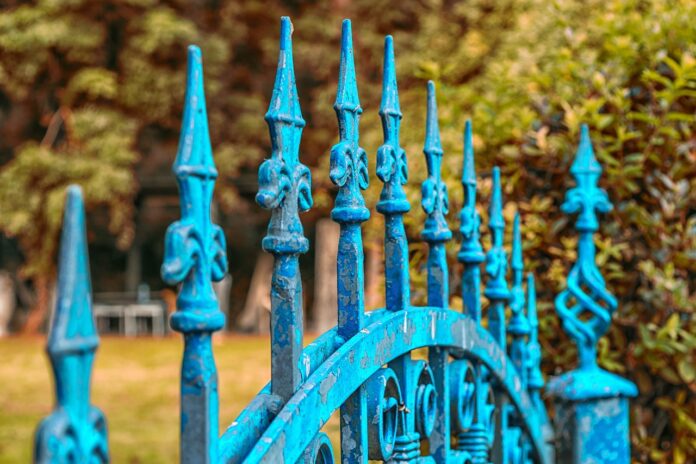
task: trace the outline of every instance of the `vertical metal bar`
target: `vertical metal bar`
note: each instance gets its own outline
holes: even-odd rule
[[[513,228],[512,259],[511,265],[513,278],[510,305],[512,315],[508,325],[508,331],[512,338],[510,350],[510,356],[513,363],[517,368],[523,387],[526,388],[527,384],[527,345],[526,338],[530,332],[529,323],[525,314],[525,295],[523,285],[523,277],[524,265],[522,253],[522,245],[520,225],[520,216],[518,211],[514,217]]]
[[[217,457],[218,423],[218,402],[217,373],[211,345],[211,334],[224,326],[225,316],[219,309],[211,281],[221,281],[227,270],[226,245],[223,230],[211,221],[210,214],[214,184],[217,174],[213,159],[208,130],[201,55],[199,48],[191,45],[188,51],[188,70],[184,114],[178,152],[174,168],[180,191],[181,219],[168,228],[165,240],[165,258],[161,271],[163,279],[170,285],[181,284],[177,302],[177,311],[170,320],[171,328],[184,334],[184,350],[181,377],[181,462],[189,464],[214,463]]]
[[[528,319],[530,330],[530,335],[528,340],[527,349],[528,354],[527,361],[527,387],[532,401],[536,408],[540,418],[546,417],[545,408],[541,398],[540,391],[544,384],[543,376],[540,368],[541,360],[541,347],[538,340],[538,333],[539,327],[536,304],[536,291],[534,274],[528,272],[527,277],[527,299],[526,297]]]
[[[334,107],[338,120],[340,140],[331,150],[330,165],[330,178],[339,189],[331,216],[340,226],[337,266],[338,321],[337,334],[344,340],[348,340],[362,329],[364,322],[364,254],[360,224],[369,218],[369,211],[366,207],[361,191],[368,187],[367,155],[359,145],[359,119],[362,112],[359,101],[353,53],[351,24],[349,20],[343,20],[338,90]],[[342,463],[366,463],[368,458],[367,435],[367,418],[365,390],[363,385],[340,409]]]
[[[463,309],[477,324],[481,325],[481,282],[480,265],[486,259],[480,239],[480,217],[476,209],[476,192],[477,186],[471,121],[467,120],[465,124],[464,137],[464,155],[462,175],[462,181],[464,196],[464,205],[460,214],[460,229],[462,236],[461,248],[458,254],[458,260],[463,263],[462,288]],[[459,430],[457,447],[470,453],[473,464],[484,464],[488,462],[490,445],[488,437],[491,408],[487,403],[488,386],[485,380],[486,374],[484,367],[476,363],[474,370],[475,411],[471,427],[467,430]]]
[[[440,138],[435,87],[434,82],[428,81],[427,89],[426,136],[424,146],[428,175],[422,186],[422,206],[427,216],[421,236],[428,243],[429,251],[427,264],[428,282],[428,306],[435,307],[447,310],[449,301],[449,276],[445,245],[452,237],[445,216],[448,212],[449,201],[446,185],[443,181],[441,172],[443,153]],[[450,448],[451,436],[450,413],[450,403],[449,354],[447,349],[431,347],[428,354],[429,362],[434,374],[435,389],[438,393],[436,400],[436,417],[434,429],[430,437],[430,452],[437,463],[447,463]]]
[[[410,304],[410,291],[408,245],[402,216],[411,209],[403,187],[408,178],[408,169],[406,155],[399,143],[399,132],[402,115],[400,108],[395,67],[393,38],[388,35],[385,39],[382,97],[379,113],[381,117],[385,143],[378,149],[376,174],[384,184],[376,209],[385,216],[385,274],[386,308],[391,311],[405,310]]]
[[[484,294],[490,301],[488,316],[488,329],[505,353],[506,349],[505,303],[511,298],[506,278],[507,270],[507,255],[503,247],[505,225],[503,216],[502,193],[499,167],[493,167],[493,176],[492,193],[489,211],[489,227],[491,234],[491,248],[486,255],[486,270],[488,277]],[[504,391],[494,384],[496,417],[495,434],[492,450],[493,463],[502,464],[506,463],[508,441],[506,435],[507,423],[507,399]]]
[[[262,242],[263,249],[274,255],[274,266],[271,287],[271,391],[285,403],[296,392],[302,381],[299,364],[303,342],[302,285],[298,261],[299,255],[308,251],[309,244],[298,215],[312,207],[310,170],[299,161],[299,146],[305,122],[302,116],[295,80],[292,50],[292,24],[287,16],[281,20],[280,47],[276,77],[272,96],[265,119],[269,127],[272,149],[271,157],[263,162],[259,169],[259,191],[256,196],[257,203],[272,212],[266,236]]]
[[[505,222],[502,212],[502,193],[499,167],[493,167],[493,176],[492,193],[489,211],[489,227],[491,235],[491,247],[486,256],[486,270],[488,278],[484,294],[490,301],[488,317],[488,329],[494,337],[502,349],[506,352],[505,304],[511,298],[506,278],[507,270],[507,255],[503,247]]]
[[[37,430],[35,441],[34,462],[45,464],[63,462],[66,456],[72,456],[74,462],[86,462],[105,463],[109,461],[106,419],[101,411],[90,404],[90,383],[93,361],[99,342],[92,311],[92,300],[88,253],[85,226],[85,215],[81,189],[75,185],[68,188],[64,214],[59,261],[56,306],[50,329],[47,351],[53,369],[56,393],[56,410],[42,421]]]

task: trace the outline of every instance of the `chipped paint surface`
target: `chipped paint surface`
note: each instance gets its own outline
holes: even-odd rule
[[[173,329],[184,334],[184,349],[181,378],[181,435],[180,450],[182,463],[215,463],[217,458],[218,422],[218,404],[217,373],[211,345],[211,334],[224,326],[225,316],[219,309],[211,281],[220,281],[227,271],[227,254],[224,233],[220,227],[212,223],[210,215],[214,183],[217,176],[209,136],[203,80],[202,56],[199,47],[189,46],[187,86],[180,141],[174,169],[180,191],[181,219],[168,227],[165,239],[165,258],[161,270],[163,280],[170,285],[181,284],[177,302],[177,311],[171,317],[170,324]]]
[[[334,108],[337,115],[340,139],[338,143],[332,147],[330,157],[330,179],[339,188],[330,217],[340,225],[337,259],[337,287],[338,335],[347,340],[359,333],[364,328],[364,260],[361,225],[370,216],[361,191],[367,188],[369,180],[367,154],[359,144],[359,122],[362,111],[359,100],[355,69],[351,22],[343,20],[338,88]],[[340,410],[342,455],[343,462],[367,463],[366,402],[364,388],[359,388]]]
[[[437,308],[410,308],[404,311],[408,314],[409,325],[422,326],[430,322],[432,311],[443,312],[443,317],[436,317],[439,337],[432,339],[429,331],[416,331],[411,338],[411,344],[406,344],[405,334],[400,330],[403,315],[383,311],[368,319],[370,330],[366,333],[360,333],[344,344],[315,371],[291,400],[285,406],[280,416],[272,422],[244,462],[294,462],[312,439],[312,431],[318,431],[328,419],[333,411],[339,408],[349,396],[387,363],[413,350],[428,346],[443,347],[460,350],[460,356],[482,363],[509,397],[511,404],[531,417],[534,410],[527,392],[515,383],[516,369],[489,333],[466,316],[450,311],[443,311]],[[268,457],[280,452],[276,439],[282,435],[294,446],[283,449],[283,461],[274,461]],[[351,352],[359,359],[366,353],[370,353],[368,366],[357,369],[350,364]],[[322,392],[321,380],[335,375],[335,383],[328,392]],[[538,434],[533,434],[531,442],[534,450],[542,450]],[[394,334],[391,343],[383,344],[384,334]],[[524,421],[523,428],[530,422]]]
[[[308,250],[308,241],[304,236],[298,212],[307,211],[312,205],[310,170],[299,161],[299,149],[302,131],[305,125],[301,112],[295,79],[292,50],[292,25],[289,18],[285,17],[281,19],[280,49],[277,70],[273,93],[265,119],[269,127],[272,149],[271,157],[263,162],[259,169],[259,191],[256,197],[257,204],[272,211],[267,234],[262,243],[263,249],[274,255],[274,265],[271,286],[271,351],[272,355],[271,372],[271,391],[285,401],[293,395],[301,383],[302,373],[299,361],[302,351],[303,324],[302,305],[302,289],[298,257]]]

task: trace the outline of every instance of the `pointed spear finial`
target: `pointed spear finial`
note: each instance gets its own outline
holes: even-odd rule
[[[480,239],[480,217],[476,209],[476,190],[477,186],[471,120],[466,120],[464,134],[464,153],[462,176],[462,181],[464,197],[463,206],[460,213],[460,231],[462,235],[461,247],[457,259],[464,264],[464,271],[462,277],[462,298],[465,311],[479,324],[481,320],[480,275],[479,265],[486,259]]]
[[[337,113],[340,111],[347,111],[357,113],[362,113],[362,109],[360,106],[354,60],[354,56],[351,21],[345,18],[342,24],[342,36],[339,75],[339,79],[337,95],[334,107]]]
[[[434,81],[428,81],[427,86],[427,107],[426,134],[424,151],[429,159],[437,156],[441,157],[443,155],[443,151],[441,143],[438,116],[435,86]]]
[[[583,123],[581,131],[581,137],[574,162],[571,167],[570,172],[576,180],[576,187],[568,191],[564,202],[561,206],[561,210],[566,214],[579,213],[575,226],[578,231],[594,232],[600,228],[596,212],[606,213],[612,209],[612,205],[605,191],[598,187],[598,181],[602,171],[601,167],[596,158],[590,137],[588,126]]]
[[[380,115],[393,116],[397,117],[401,119],[401,113],[395,67],[395,58],[393,40],[393,36],[389,35],[385,37],[384,48],[383,79],[382,96],[380,108]]]
[[[504,221],[502,205],[502,192],[500,176],[500,170],[497,166],[493,168],[492,175],[492,190],[489,211],[489,227],[491,230],[495,246],[503,246],[503,233],[505,225]]]
[[[85,227],[85,215],[81,189],[75,185],[68,187],[62,232],[56,306],[47,348],[51,356],[59,356],[78,351],[96,351],[99,341],[92,313],[91,288]]]
[[[292,45],[292,34],[293,28],[290,18],[285,16],[281,18],[280,48],[277,71],[271,100],[265,118],[271,131],[275,131],[276,137],[272,136],[272,143],[279,143],[277,139],[280,135],[280,131],[284,126],[289,125],[301,130],[306,124],[302,116],[296,85],[294,69]],[[287,143],[287,147],[299,146],[299,140],[293,140]],[[293,131],[293,135],[301,134],[301,131]]]
[[[311,174],[308,168],[299,162],[299,149],[305,121],[302,116],[295,78],[292,49],[292,24],[289,17],[281,17],[280,48],[275,81],[269,108],[265,116],[270,131],[272,151],[271,156],[262,163],[259,169],[259,190],[256,196],[257,203],[264,208],[273,211],[267,234],[262,243],[263,249],[271,253],[305,253],[310,244],[304,234],[298,213],[309,210],[313,203],[311,192]]]
[[[602,171],[601,166],[597,160],[594,151],[590,137],[589,128],[587,124],[581,124],[581,136],[575,160],[572,165],[570,171],[573,175],[590,174],[595,174],[600,175]]]
[[[428,216],[422,234],[423,239],[430,242],[443,242],[449,240],[452,235],[445,218],[449,205],[448,194],[446,185],[443,181],[441,172],[443,153],[440,137],[435,88],[433,81],[428,81],[427,88],[427,102],[426,133],[423,151],[425,155],[427,165],[428,177],[422,184],[422,207]]]
[[[99,341],[92,312],[92,300],[84,207],[81,189],[75,185],[68,187],[63,223],[58,270],[57,294],[55,311],[51,324],[47,350],[53,369],[58,407],[52,414],[42,421],[36,433],[35,462],[59,462],[66,456],[72,456],[76,461],[83,462],[94,459],[100,462],[108,462],[108,450],[106,420],[101,411],[90,404],[90,382],[93,360]]]
[[[330,168],[329,174],[333,183],[339,187],[339,192],[335,201],[335,206],[332,212],[332,217],[336,222],[345,223],[363,222],[369,218],[369,211],[365,206],[363,195],[360,191],[367,188],[369,181],[367,166],[367,156],[365,150],[359,146],[359,120],[363,110],[360,105],[355,71],[351,24],[350,20],[344,19],[342,28],[341,54],[337,95],[334,107],[338,120],[340,141],[331,149]]]
[[[376,174],[385,184],[380,196],[380,201],[377,205],[377,210],[383,214],[402,213],[409,211],[410,206],[402,187],[408,179],[408,169],[405,151],[400,147],[399,134],[402,115],[400,107],[395,67],[393,37],[388,35],[385,39],[384,52],[384,62],[382,96],[379,113],[382,123],[384,138],[384,144],[378,149]]]
[[[510,356],[520,375],[523,385],[526,385],[527,373],[528,373],[527,364],[527,343],[525,339],[529,334],[530,330],[528,321],[525,315],[525,294],[523,286],[523,282],[524,278],[523,274],[524,266],[522,254],[522,245],[520,223],[520,215],[518,210],[515,215],[513,225],[513,237],[511,265],[513,277],[510,306],[512,314],[507,329],[508,333],[512,336],[512,343],[510,351]]]
[[[163,280],[171,286],[180,284],[177,300],[177,310],[170,318],[171,329],[183,333],[185,345],[182,364],[186,373],[181,379],[180,444],[197,443],[197,447],[181,446],[181,462],[203,462],[215,459],[218,422],[217,379],[210,335],[225,325],[225,314],[220,310],[212,282],[223,280],[228,268],[225,234],[212,220],[211,215],[215,180],[218,174],[214,164],[209,134],[203,80],[203,71],[201,53],[198,47],[190,46],[188,50],[188,70],[185,103],[178,154],[173,168],[179,185],[181,218],[168,227],[165,237],[165,250],[161,273]]]
[[[272,153],[259,167],[259,191],[255,199],[263,208],[271,210],[271,218],[262,245],[264,250],[273,254],[275,262],[271,288],[273,296],[271,307],[271,345],[272,349],[271,392],[286,401],[295,393],[301,381],[301,373],[298,368],[300,355],[302,350],[303,324],[301,298],[302,287],[298,264],[298,255],[309,250],[309,241],[304,235],[299,213],[308,210],[312,205],[310,170],[299,161],[299,150],[304,122],[302,117],[295,78],[292,51],[292,25],[289,17],[283,17],[281,21],[280,48],[273,94],[265,119],[270,129]]]
[[[524,265],[522,251],[522,245],[520,223],[520,214],[516,211],[513,224],[513,236],[511,266],[513,278],[510,307],[512,311],[512,317],[509,324],[508,330],[511,334],[522,337],[527,336],[529,329],[528,322],[524,313],[525,293],[523,287],[523,277]]]
[[[173,168],[178,180],[191,175],[205,178],[216,179],[218,174],[213,161],[212,150],[209,134],[206,104],[204,90],[204,80],[201,51],[197,46],[191,44],[188,48],[188,65],[186,89],[182,127],[177,155]]]
[[[379,112],[383,128],[384,142],[377,151],[376,174],[384,184],[376,210],[385,216],[385,237],[384,242],[385,264],[385,307],[392,312],[404,309],[410,305],[410,291],[408,257],[408,242],[403,223],[403,214],[411,209],[403,187],[408,178],[408,169],[405,151],[400,146],[399,133],[402,116],[400,108],[395,66],[393,37],[387,36],[384,42],[384,56],[382,98]]]
[[[465,124],[464,139],[464,154],[462,176],[462,184],[465,186],[473,186],[475,191],[477,181],[476,179],[475,164],[473,144],[472,125],[471,120],[467,120]],[[473,200],[475,204],[475,194]]]
[[[502,192],[500,178],[500,169],[494,166],[492,192],[489,210],[489,227],[491,235],[491,247],[486,256],[486,271],[489,277],[486,283],[484,294],[491,302],[488,318],[489,322],[488,328],[503,350],[506,345],[506,335],[504,309],[505,303],[511,298],[506,278],[507,270],[507,253],[503,247],[504,231],[505,224],[502,212]]]
[[[452,233],[449,228],[446,219],[449,207],[447,187],[442,178],[442,168],[443,150],[441,145],[434,83],[430,80],[427,85],[427,108],[426,133],[423,150],[426,159],[428,175],[422,185],[422,197],[421,204],[427,216],[421,236],[428,243],[429,251],[427,266],[428,280],[428,305],[434,307],[447,308],[449,299],[449,288],[447,279],[442,277],[448,275],[448,268],[444,244],[451,239]]]

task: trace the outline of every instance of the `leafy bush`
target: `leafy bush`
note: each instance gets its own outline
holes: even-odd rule
[[[429,58],[435,63],[430,74],[444,83],[440,99],[444,140],[451,153],[461,150],[461,125],[466,114],[473,118],[479,171],[486,173],[494,163],[502,167],[507,197],[522,211],[527,261],[539,278],[545,372],[552,373],[569,369],[575,360],[550,303],[562,287],[575,254],[575,234],[559,210],[563,195],[572,182],[568,172],[578,140],[579,123],[589,123],[599,160],[605,169],[601,182],[616,207],[605,219],[597,239],[598,260],[610,290],[621,300],[610,334],[600,343],[600,365],[635,380],[641,392],[632,409],[632,439],[635,458],[641,462],[684,463],[696,459],[696,322],[693,317],[696,306],[696,78],[696,3],[688,1],[655,0],[643,1],[610,0],[606,1],[530,1],[480,74],[463,86],[457,80],[457,53]],[[459,169],[457,156],[450,155],[449,174],[453,191]]]

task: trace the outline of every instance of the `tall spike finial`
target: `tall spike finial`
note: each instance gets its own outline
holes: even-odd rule
[[[399,141],[399,133],[402,116],[400,108],[396,76],[393,39],[387,35],[384,46],[384,62],[382,96],[380,111],[384,137],[384,144],[378,149],[376,174],[384,184],[377,207],[378,211],[385,216],[385,284],[386,308],[393,311],[405,309],[410,303],[408,244],[403,222],[403,214],[410,210],[410,205],[403,189],[408,177],[408,169],[405,151],[401,147]]]
[[[55,313],[51,325],[47,349],[55,379],[57,409],[41,423],[37,431],[35,447],[35,462],[42,463],[59,462],[65,455],[72,455],[77,462],[108,462],[108,450],[106,420],[102,412],[90,404],[90,382],[93,361],[99,342],[92,312],[92,300],[88,254],[85,227],[85,217],[82,193],[79,187],[71,186],[68,190],[63,222]]]
[[[527,335],[529,330],[528,322],[525,316],[524,311],[525,298],[523,286],[523,277],[524,265],[522,253],[522,246],[520,222],[520,215],[518,211],[515,215],[513,225],[513,237],[511,265],[513,278],[510,307],[512,311],[512,317],[508,329],[510,333],[523,337]]]
[[[339,188],[331,216],[340,226],[337,262],[338,319],[337,334],[346,341],[364,328],[364,260],[361,225],[370,215],[361,192],[368,187],[367,154],[359,144],[359,121],[362,110],[359,102],[353,52],[351,21],[343,20],[338,89],[334,108],[337,116],[339,129],[339,142],[332,147],[330,158],[330,179]],[[361,425],[366,421],[365,389],[359,389],[341,408],[342,457],[347,462],[361,462],[368,453],[367,433]]]
[[[503,349],[506,344],[504,310],[505,304],[510,298],[510,292],[506,281],[507,267],[507,255],[503,247],[504,231],[505,224],[502,212],[502,191],[500,177],[500,169],[494,166],[492,175],[493,181],[489,212],[489,227],[491,235],[491,247],[486,256],[486,271],[489,277],[486,286],[484,294],[491,302],[489,313],[489,329]]]
[[[609,327],[612,313],[616,310],[618,303],[613,295],[607,291],[604,280],[596,266],[593,236],[599,225],[595,211],[608,212],[612,207],[606,192],[597,185],[602,170],[595,157],[587,126],[583,124],[579,147],[571,171],[576,180],[576,186],[567,192],[561,211],[568,213],[580,213],[575,226],[579,233],[578,250],[578,259],[568,275],[567,288],[556,297],[556,309],[563,323],[563,327],[578,345],[581,365],[588,368],[596,365],[596,343]]]
[[[480,217],[476,209],[476,194],[477,184],[475,168],[472,129],[471,120],[466,120],[464,135],[464,154],[462,174],[462,181],[464,196],[464,203],[460,215],[460,231],[462,235],[461,247],[457,259],[464,264],[464,272],[462,278],[462,297],[465,310],[475,321],[480,322],[481,318],[480,287],[480,270],[479,265],[486,259],[480,239]]]
[[[299,361],[303,346],[302,288],[298,260],[299,254],[307,252],[309,243],[305,235],[298,213],[306,211],[312,206],[311,183],[311,172],[299,159],[299,149],[305,121],[302,117],[295,78],[292,50],[292,26],[290,18],[281,18],[280,47],[276,77],[272,97],[265,118],[270,130],[272,150],[270,158],[264,161],[259,168],[259,191],[255,200],[263,207],[272,211],[267,234],[262,243],[264,250],[274,255],[275,262],[271,288],[271,297],[272,392],[287,402],[301,384]]]
[[[363,148],[359,146],[359,120],[362,113],[358,95],[353,52],[351,22],[347,19],[343,21],[338,90],[334,107],[338,120],[340,140],[331,150],[330,169],[330,177],[333,183],[338,186],[339,190],[332,213],[333,220],[342,223],[363,222],[369,218],[369,211],[365,206],[363,195],[360,191],[366,189],[368,185],[367,156]]]
[[[427,86],[427,99],[426,134],[424,151],[429,159],[436,157],[441,157],[443,154],[441,143],[439,126],[437,105],[435,85],[433,81],[428,81]]]
[[[464,152],[462,176],[462,184],[466,186],[472,186],[475,188],[477,182],[475,168],[475,163],[473,141],[473,133],[471,120],[467,120],[465,123],[464,140]]]
[[[443,150],[441,144],[434,82],[429,81],[427,85],[427,100],[426,133],[423,151],[425,155],[428,172],[428,176],[422,185],[422,206],[427,216],[421,236],[428,243],[430,248],[428,262],[428,305],[446,308],[448,304],[449,291],[447,278],[448,274],[444,243],[451,239],[452,235],[447,223],[445,216],[448,212],[449,204],[447,188],[442,178],[442,168]]]
[[[528,321],[525,315],[525,294],[523,286],[524,275],[523,277],[524,265],[522,251],[522,244],[520,222],[520,215],[518,210],[515,215],[513,225],[513,236],[511,265],[513,278],[510,305],[512,316],[507,327],[507,331],[511,334],[512,340],[512,344],[510,350],[510,355],[513,362],[517,368],[523,385],[526,386],[527,376],[527,346],[526,337],[530,334],[530,329]]]
[[[422,185],[422,207],[428,216],[422,235],[425,241],[448,241],[452,236],[444,216],[448,213],[449,203],[448,194],[446,185],[443,181],[441,171],[442,166],[443,150],[441,145],[436,101],[435,86],[433,82],[429,81],[427,87],[427,107],[426,134],[423,152],[425,154],[428,172],[428,177]]]
[[[480,264],[486,260],[480,240],[480,216],[476,209],[476,196],[477,184],[474,153],[472,122],[466,120],[463,137],[464,141],[462,173],[461,180],[463,188],[463,206],[460,213],[460,230],[462,238],[458,259],[463,265],[462,284],[462,298],[465,311],[477,324],[481,324],[481,273]],[[483,365],[474,365],[473,388],[474,395],[473,420],[469,427],[464,427],[464,424],[457,424],[460,429],[457,438],[457,448],[468,452],[475,463],[488,462],[489,449],[492,445],[488,437],[489,424],[491,420],[493,406],[487,403],[486,394],[489,388],[485,381],[487,375]]]
[[[211,334],[224,326],[226,316],[219,309],[212,282],[221,280],[227,272],[227,256],[225,238],[222,229],[211,221],[211,210],[215,180],[217,176],[209,135],[204,90],[201,51],[196,45],[188,48],[188,70],[184,112],[178,152],[174,167],[180,194],[181,219],[170,225],[165,236],[165,258],[161,270],[162,279],[169,285],[181,284],[177,301],[177,310],[170,319],[171,328],[184,334],[185,347],[182,364],[185,372],[181,380],[181,432],[180,446],[182,463],[208,463],[217,461],[218,413],[217,376],[211,344]],[[190,447],[187,443],[197,443],[201,446]],[[204,364],[201,359],[211,360]]]

